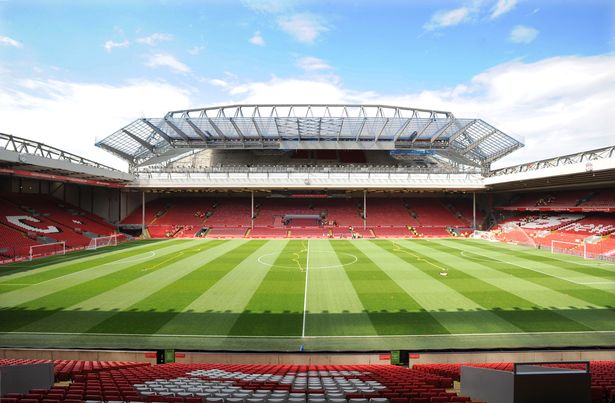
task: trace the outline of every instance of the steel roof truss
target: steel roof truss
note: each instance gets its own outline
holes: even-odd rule
[[[160,128],[153,124],[148,120],[144,118],[145,119],[141,119],[141,121],[151,128],[154,132],[164,139],[168,144],[172,144],[172,139],[163,131]]]
[[[155,153],[155,149],[153,145],[137,136],[131,132],[124,128],[120,130],[123,132],[142,146],[148,150],[152,153]]]
[[[198,127],[187,115],[185,119],[188,124],[194,131],[202,140],[207,142],[209,140],[209,136]]]
[[[172,129],[182,138],[189,143],[192,139],[190,137],[177,126],[172,122],[170,120],[168,117],[165,117],[164,122]]]

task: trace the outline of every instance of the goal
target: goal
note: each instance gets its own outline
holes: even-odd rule
[[[65,255],[66,251],[66,246],[64,241],[60,241],[62,242],[57,242],[38,245],[31,245],[29,249],[29,254],[28,259],[33,260],[34,258],[38,258],[46,256],[57,255]]]
[[[587,252],[587,246],[585,242],[575,242],[565,241],[551,240],[551,253],[560,253],[576,255],[581,256],[585,259],[588,259]]]
[[[95,250],[102,247],[111,246],[116,246],[118,243],[118,239],[121,234],[113,234],[115,235],[106,236],[102,237],[92,238],[89,244],[86,249],[89,250]]]

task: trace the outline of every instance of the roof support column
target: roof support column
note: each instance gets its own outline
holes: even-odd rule
[[[145,191],[142,191],[142,238],[146,237],[145,236],[145,195]]]
[[[364,190],[363,195],[364,202],[363,217],[363,229],[366,230],[367,218],[367,213],[366,200],[366,196],[367,190]]]

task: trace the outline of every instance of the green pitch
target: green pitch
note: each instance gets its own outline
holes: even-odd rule
[[[0,267],[0,346],[111,348],[156,348],[297,351],[302,344],[306,350],[356,350],[614,346],[615,342],[615,265],[536,250],[475,240],[438,239],[434,240],[184,240],[146,241]]]

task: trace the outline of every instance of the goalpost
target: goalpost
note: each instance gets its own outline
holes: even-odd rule
[[[66,246],[65,241],[60,241],[62,242],[57,242],[38,245],[31,245],[29,249],[29,254],[28,258],[30,261],[35,258],[54,255],[65,255],[66,251]]]
[[[95,250],[102,247],[111,246],[117,246],[120,234],[114,234],[114,235],[92,238],[89,245],[85,248],[88,250]]]
[[[581,255],[582,252],[582,258],[587,259],[587,246],[585,242],[575,242],[565,241],[551,240],[551,253],[561,253],[577,255]],[[574,250],[580,246],[582,246],[582,251]]]

